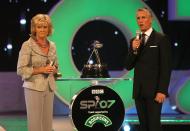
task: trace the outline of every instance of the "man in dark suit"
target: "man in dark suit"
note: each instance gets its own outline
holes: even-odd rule
[[[140,29],[140,36],[132,39],[127,58],[126,63],[126,69],[130,71],[133,67],[134,69],[133,96],[135,103],[140,124],[140,131],[162,131],[160,119],[161,119],[161,112],[162,104],[166,98],[168,94],[168,88],[170,79],[171,71],[171,46],[169,41],[165,35],[160,33],[156,31],[152,28],[152,19],[153,19],[151,11],[146,8],[141,8],[137,10],[136,17],[137,23]]]

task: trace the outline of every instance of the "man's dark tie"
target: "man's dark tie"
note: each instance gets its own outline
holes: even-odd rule
[[[145,41],[146,37],[145,39],[146,34],[143,33],[142,35],[141,42],[142,40],[142,45],[146,46],[144,45],[146,44]]]

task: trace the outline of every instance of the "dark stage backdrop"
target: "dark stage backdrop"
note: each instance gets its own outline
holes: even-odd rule
[[[0,2],[0,19],[1,17],[0,26],[0,67],[0,71],[4,72],[5,71],[15,71],[17,62],[18,53],[20,49],[22,42],[28,39],[30,32],[29,33],[30,27],[30,20],[35,14],[40,13],[47,13],[61,0],[35,0],[37,1],[30,0],[24,1],[26,0],[4,0]],[[172,18],[172,20],[169,20],[169,10],[174,10],[177,8],[174,4],[176,0],[173,0],[172,4],[168,5],[168,0],[160,0],[156,1],[150,0],[144,0],[145,3],[152,9],[156,16],[158,18],[163,30],[163,32],[167,34],[171,40],[172,47],[173,53],[173,70],[186,70],[190,68],[190,60],[189,62],[190,53],[189,48],[190,50],[189,37],[189,32],[190,24],[189,20]],[[87,25],[85,30],[91,30],[91,32],[98,32],[97,28],[103,27],[105,32],[107,31],[109,36],[102,35],[102,39],[100,35],[100,39],[107,41],[111,44],[117,41],[113,41],[113,37],[116,35],[109,35],[109,32],[116,28],[112,25],[103,23],[98,24],[96,23],[92,24],[91,26]],[[117,57],[118,61],[118,64],[116,64],[110,60],[108,60],[110,69],[116,70],[120,70],[123,65],[122,61],[123,55],[121,52]],[[81,37],[76,41],[84,41],[85,36],[87,35],[85,31],[81,30],[80,35]],[[126,43],[126,42],[121,33],[119,33],[118,38],[118,42]],[[123,46],[119,46],[117,50],[113,46],[111,50],[118,51],[123,50]],[[80,67],[82,61],[74,60],[76,65]],[[21,24],[19,20],[24,19],[24,23],[26,19],[26,24]],[[87,48],[84,44],[84,48]],[[71,53],[77,53],[77,51]],[[80,59],[85,59],[84,57]]]

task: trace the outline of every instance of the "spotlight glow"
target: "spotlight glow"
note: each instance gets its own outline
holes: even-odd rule
[[[94,62],[95,61],[91,60],[90,59],[89,64],[93,64]]]
[[[118,35],[118,31],[115,31],[114,34],[117,35]]]
[[[44,3],[48,2],[46,1],[48,0],[43,0]]]
[[[9,43],[9,45],[8,43],[6,48],[9,50],[12,50],[13,47],[12,44]]]
[[[177,106],[175,105],[173,106],[171,106],[172,111],[173,110],[176,110]]]
[[[177,48],[178,44],[177,41],[176,43],[175,41],[174,46],[176,46]]]
[[[30,8],[25,9],[28,11],[26,12],[30,12]]]
[[[26,23],[26,19],[22,18],[21,20],[20,18],[20,23],[21,25],[25,25]]]
[[[4,49],[5,53],[7,50],[6,46]]]
[[[125,124],[123,128],[124,131],[130,131],[130,126],[127,124]]]

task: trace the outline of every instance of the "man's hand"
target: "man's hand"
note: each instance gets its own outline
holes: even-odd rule
[[[132,42],[132,48],[133,50],[137,50],[139,48],[140,44],[140,40],[138,39],[134,39]]]
[[[162,93],[158,92],[156,95],[155,100],[156,101],[159,103],[163,103],[165,100],[166,99],[166,95]]]

